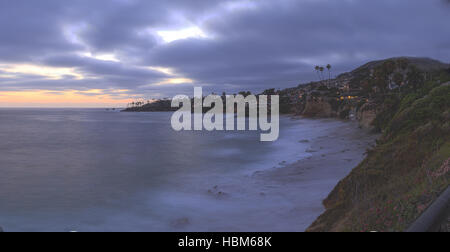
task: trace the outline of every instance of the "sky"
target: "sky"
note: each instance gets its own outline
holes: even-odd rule
[[[257,93],[269,88],[285,88],[318,79],[313,66],[331,64],[333,75],[349,71],[369,61],[399,56],[429,57],[448,63],[450,59],[450,0],[209,0],[73,0],[69,1],[53,0],[2,0],[0,6],[0,107],[122,107],[132,100],[166,98],[180,94],[193,95],[193,86],[202,86],[206,93],[234,93],[247,90]]]

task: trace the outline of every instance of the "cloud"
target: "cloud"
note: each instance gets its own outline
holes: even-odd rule
[[[48,0],[35,1],[18,0],[0,2],[0,66],[8,65],[13,67],[0,69],[0,91],[44,90],[57,92],[67,90],[101,90],[102,94],[110,94],[112,90],[127,90],[125,94],[150,98],[168,96],[191,91],[193,85],[203,85],[206,92],[236,92],[242,90],[260,91],[272,87],[279,88],[290,87],[316,78],[312,67],[317,64],[332,64],[334,74],[351,70],[366,61],[404,55],[430,57],[450,62],[450,35],[448,31],[449,9],[442,6],[443,0],[386,0],[372,1],[366,0],[320,1],[298,0],[229,0],[160,1],[152,0],[76,0],[72,1]],[[16,72],[12,70],[25,65],[32,66]]]
[[[442,32],[436,37],[436,30],[445,30],[448,14],[429,2],[415,1],[283,1],[285,5],[279,5],[280,1],[265,1],[259,8],[246,12],[240,12],[210,20],[205,24],[206,32],[214,33],[219,39],[213,41],[192,39],[158,47],[148,55],[148,62],[180,69],[186,76],[209,83],[244,85],[249,88],[253,86],[283,86],[292,85],[292,81],[308,80],[312,78],[312,65],[331,63],[340,71],[348,70],[368,60],[402,55],[434,57],[446,61],[450,60],[450,53],[441,46],[449,44],[450,35]]]

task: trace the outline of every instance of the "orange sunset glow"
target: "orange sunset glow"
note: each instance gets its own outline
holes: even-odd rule
[[[112,92],[115,95],[108,94],[104,94],[102,90],[94,90],[82,91],[77,91],[73,90],[67,91],[52,91],[48,90],[28,91],[8,91],[0,92],[0,106],[7,107],[124,107],[132,100],[128,94],[126,95],[122,93],[128,90],[119,90]]]

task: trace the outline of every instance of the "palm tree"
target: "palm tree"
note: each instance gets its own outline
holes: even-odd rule
[[[321,74],[322,80],[324,80],[323,75],[324,69],[326,68],[322,67],[319,67],[320,72]]]
[[[315,66],[315,70],[319,78],[319,81],[321,79],[320,76],[319,72],[320,70],[320,66]]]
[[[329,75],[329,80],[331,80],[331,71],[332,67],[329,63],[326,67],[328,69]]]

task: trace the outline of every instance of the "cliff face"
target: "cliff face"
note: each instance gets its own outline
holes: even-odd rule
[[[450,184],[450,171],[448,167],[450,157],[450,70],[446,64],[427,59],[400,58],[384,61],[372,62],[337,78],[338,87],[344,86],[344,90],[340,89],[335,97],[336,89],[315,86],[309,94],[329,103],[332,108],[331,115],[343,118],[354,113],[361,126],[384,133],[374,149],[368,150],[367,157],[349,176],[342,180],[324,201],[326,211],[307,231],[404,231],[417,219]],[[313,110],[304,109],[304,114],[318,116],[330,116],[329,107],[322,104]]]
[[[376,118],[378,113],[378,109],[376,104],[372,104],[368,103],[366,104],[365,104],[358,110],[357,114],[357,118],[361,127],[367,129],[371,129],[373,128],[373,124]]]
[[[374,149],[368,151],[368,156],[351,174],[340,182],[324,202],[326,211],[307,231],[404,231],[417,219],[450,184],[450,171],[448,167],[450,156],[450,85],[439,85],[439,81],[425,83],[422,88],[414,92],[401,96],[393,107],[389,99],[386,108],[390,109],[379,113],[373,124],[382,128],[384,134]],[[391,115],[390,120],[386,120],[387,114]]]
[[[333,111],[331,104],[326,101],[322,99],[311,99],[306,102],[305,108],[301,114],[307,117],[325,117],[323,118],[335,116],[335,112],[334,114]]]

